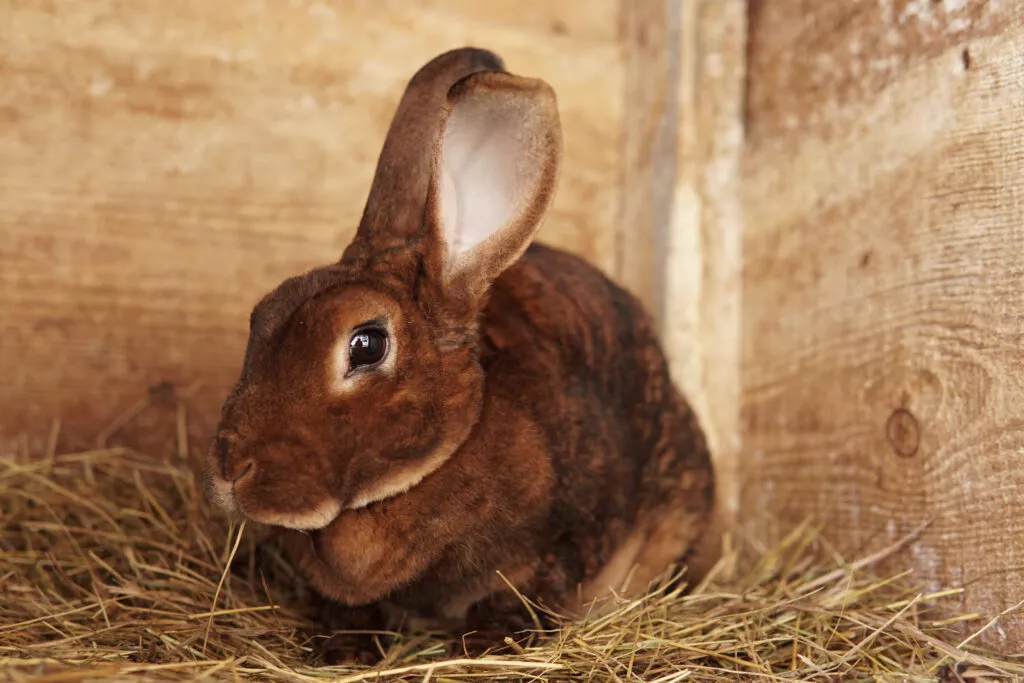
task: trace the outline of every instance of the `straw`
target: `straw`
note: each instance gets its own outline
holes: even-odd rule
[[[814,524],[804,523],[774,547],[757,553],[751,545],[730,537],[725,554],[708,578],[690,592],[660,588],[640,600],[620,601],[613,611],[536,635],[525,648],[520,637],[476,659],[462,654],[457,635],[446,641],[427,634],[403,634],[378,668],[320,666],[316,653],[321,634],[314,618],[317,599],[272,543],[257,543],[265,534],[256,527],[234,529],[207,509],[195,479],[199,461],[182,442],[160,456],[108,445],[108,432],[93,451],[58,454],[52,433],[45,456],[31,458],[21,451],[0,455],[0,678],[53,682],[161,680],[404,681],[691,681],[746,680],[779,681],[899,680],[903,681],[1024,680],[1024,661],[986,652],[982,635],[1022,606],[999,615],[955,614],[948,607],[964,590],[956,586],[922,592],[912,571],[883,576],[877,568],[924,529],[851,563],[831,559]]]

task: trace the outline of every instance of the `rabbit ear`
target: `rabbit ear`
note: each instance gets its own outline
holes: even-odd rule
[[[436,57],[419,69],[409,82],[398,106],[385,140],[357,235],[364,241],[379,237],[405,240],[418,237],[422,228],[423,214],[436,157],[436,144],[442,125],[449,91],[453,84],[470,74],[481,71],[504,71],[502,60],[491,51],[466,47],[449,51]]]
[[[468,76],[454,85],[448,95],[448,109],[436,158],[427,215],[427,226],[439,242],[444,280],[449,290],[464,290],[471,298],[479,297],[493,281],[524,252],[538,229],[555,193],[562,154],[561,129],[554,91],[543,81],[519,77],[503,72],[482,72]]]

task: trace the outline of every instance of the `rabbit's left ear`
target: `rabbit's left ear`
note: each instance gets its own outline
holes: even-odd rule
[[[443,280],[449,292],[462,291],[475,299],[485,292],[491,283],[525,251],[540,226],[556,190],[562,153],[561,129],[555,94],[544,81],[519,77],[503,72],[487,71],[473,74],[457,82],[449,91],[447,113],[437,150],[427,209],[427,232],[438,242]]]

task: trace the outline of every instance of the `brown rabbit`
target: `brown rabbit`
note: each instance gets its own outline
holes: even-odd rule
[[[408,85],[388,133],[357,234],[339,262],[287,280],[255,306],[241,378],[226,402],[207,464],[207,495],[219,508],[281,530],[284,547],[296,566],[320,594],[343,607],[341,626],[386,628],[402,617],[461,632],[528,626],[521,603],[504,581],[553,609],[573,615],[612,591],[635,595],[676,562],[686,563],[711,517],[715,481],[702,429],[672,382],[653,326],[637,300],[578,257],[531,243],[555,194],[563,147],[555,95],[547,83],[508,74],[496,54],[467,47],[442,54],[421,68]]]

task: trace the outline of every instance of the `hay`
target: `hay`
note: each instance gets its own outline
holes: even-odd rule
[[[317,667],[313,659],[316,635],[311,595],[272,548],[257,559],[253,533],[238,534],[207,514],[186,447],[164,457],[147,456],[121,447],[33,459],[23,454],[0,456],[0,679],[45,681],[126,680],[144,679],[347,681],[378,681],[379,670]],[[963,637],[965,621],[975,635],[996,624],[973,615],[950,619],[932,604],[960,591],[920,594],[907,574],[879,580],[871,568],[896,546],[853,564],[814,565],[809,549],[819,541],[815,530],[807,524],[750,563],[733,547],[704,583],[688,594],[656,592],[643,601],[623,603],[613,615],[569,625],[525,648],[513,644],[507,651],[476,658],[444,659],[444,643],[427,635],[403,637],[380,666],[387,680],[429,681],[516,680],[706,681],[728,679],[775,680],[1023,680],[1024,661],[1000,660],[978,648],[979,637]],[[240,571],[224,570],[234,542]]]

